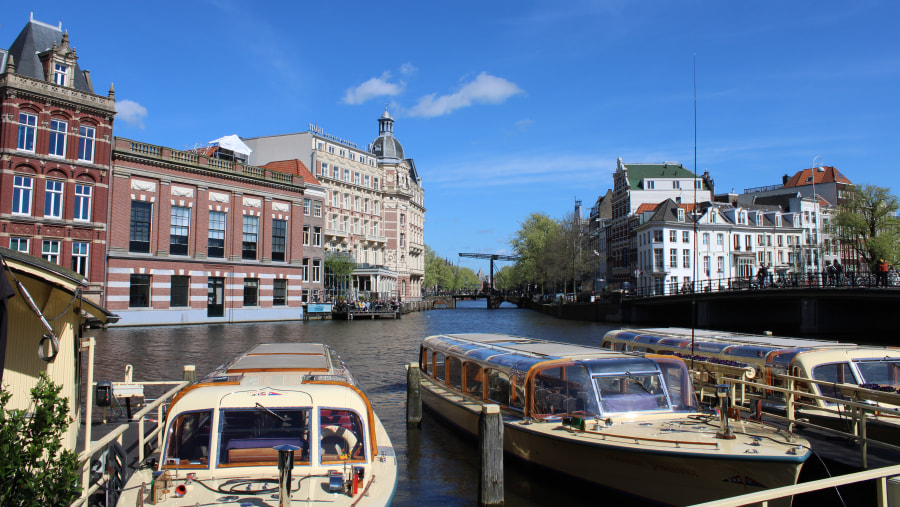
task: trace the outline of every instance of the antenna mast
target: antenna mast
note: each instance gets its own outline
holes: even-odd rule
[[[693,282],[692,289],[697,285],[697,262],[699,258],[697,247],[698,243],[697,239],[698,229],[697,190],[698,183],[697,178],[697,111],[696,88],[696,52],[693,56],[693,105],[694,127],[694,198],[692,218],[693,218],[693,249],[694,253],[693,272]],[[691,368],[693,368],[694,348],[694,342],[697,310],[696,307],[696,290],[692,290],[691,311]]]

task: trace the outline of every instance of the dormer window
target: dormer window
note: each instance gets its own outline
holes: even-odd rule
[[[680,223],[685,221],[685,212],[683,208],[678,208],[677,213],[677,219]]]
[[[64,64],[60,63],[55,63],[54,65],[53,80],[54,84],[61,86],[67,86],[68,80],[68,66]]]

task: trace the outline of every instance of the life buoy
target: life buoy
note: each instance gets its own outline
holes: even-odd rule
[[[321,440],[324,444],[325,439],[332,437],[342,439],[347,443],[346,454],[349,454],[355,447],[358,441],[358,439],[354,433],[348,429],[341,426],[330,425],[322,428],[321,433],[320,431]]]

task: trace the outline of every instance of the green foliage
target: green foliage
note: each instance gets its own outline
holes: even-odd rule
[[[326,257],[324,262],[325,268],[325,286],[333,291],[341,293],[350,287],[350,276],[357,266],[355,262],[348,255],[334,254]]]
[[[480,283],[477,276],[473,270],[467,267],[460,267],[455,273],[452,282],[451,289],[456,290],[475,290],[480,289]]]
[[[36,386],[31,390],[32,404],[32,414],[25,410],[6,409],[12,393],[0,389],[0,457],[0,506],[27,506],[68,505],[74,501],[80,493],[78,482],[78,454],[62,447],[61,439],[72,420],[68,414],[68,399],[58,397],[61,388],[53,384],[43,373]]]
[[[520,259],[511,272],[505,274],[503,283],[504,288],[521,287],[528,285],[538,285],[540,291],[566,290],[567,284],[571,283],[573,292],[577,280],[581,278],[590,258],[582,247],[583,238],[580,221],[572,213],[561,220],[554,220],[543,214],[533,213],[523,224],[510,243]]]
[[[453,269],[447,260],[440,258],[431,248],[425,245],[425,264],[424,287],[434,290],[439,290],[450,289],[453,282],[454,276]]]
[[[836,236],[841,243],[850,247],[859,258],[864,259],[871,269],[879,259],[884,258],[895,264],[900,254],[900,222],[895,215],[900,204],[897,198],[891,194],[889,189],[872,185],[862,185],[854,188],[844,203],[840,204],[833,218]]]

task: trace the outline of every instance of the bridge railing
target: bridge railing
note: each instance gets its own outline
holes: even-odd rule
[[[690,294],[695,291],[701,293],[744,291],[786,289],[828,288],[832,289],[853,288],[900,288],[900,278],[891,275],[881,283],[873,274],[859,277],[851,275],[834,277],[826,275],[809,274],[800,276],[776,277],[771,276],[765,277],[749,276],[700,280],[693,282],[669,282],[664,284],[639,286],[632,290],[624,292],[627,297],[647,297],[681,295]]]

